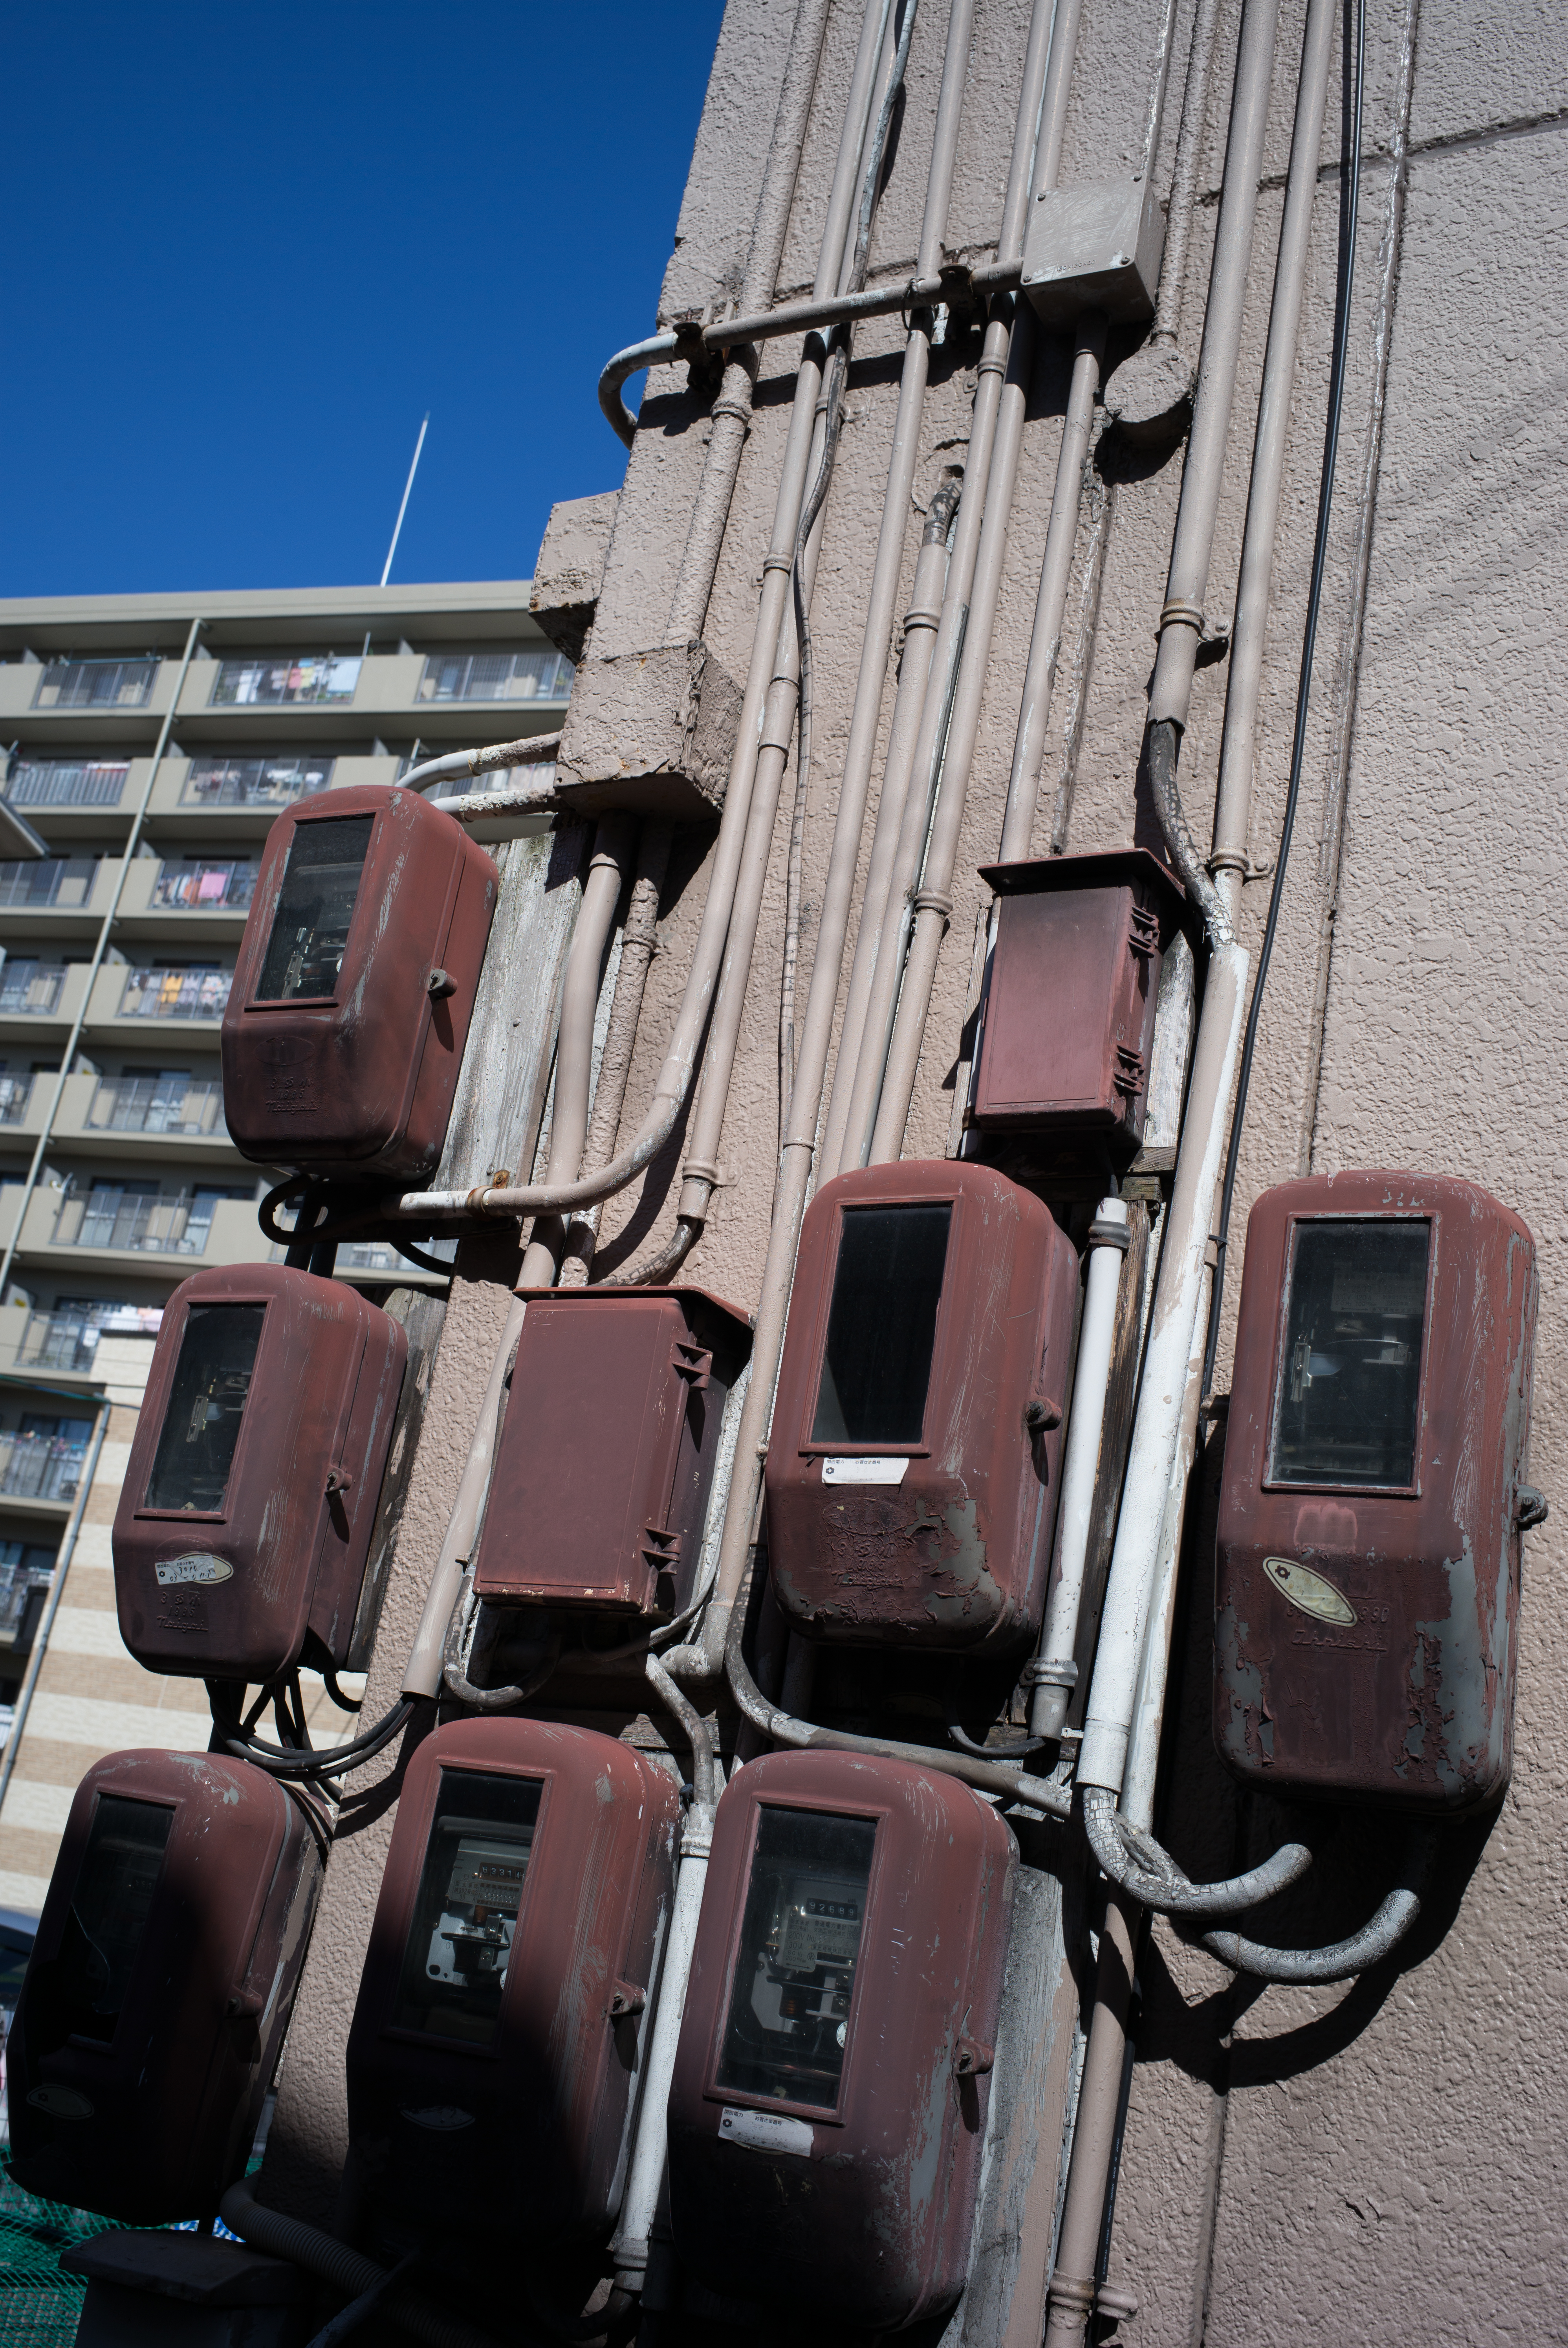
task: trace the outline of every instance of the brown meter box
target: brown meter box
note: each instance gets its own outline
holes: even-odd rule
[[[364,787],[336,790],[282,813],[270,833],[220,1032],[225,1112],[233,1143],[251,1160],[325,1175],[415,1179],[435,1169],[443,1146],[495,903],[496,867],[452,818],[405,789]]]
[[[1501,1793],[1511,1770],[1522,1517],[1534,1521],[1540,1498],[1524,1486],[1537,1288],[1533,1239],[1522,1221],[1479,1188],[1453,1178],[1358,1170],[1288,1183],[1262,1196],[1249,1220],[1218,1527],[1214,1723],[1219,1754],[1240,1778],[1270,1792],[1440,1813],[1473,1807]]]
[[[667,1619],[687,1603],[697,1568],[725,1401],[750,1353],[751,1330],[744,1315],[698,1289],[592,1289],[528,1292],[477,1562],[476,1591],[493,1604],[550,1604],[655,1621]]]
[[[938,2312],[957,2298],[967,2271],[1013,1895],[1017,1848],[1003,1819],[962,1783],[902,1762],[800,1751],[765,1756],[732,1780],[720,1803],[668,2108],[671,2228],[681,2257],[708,2289],[750,2301],[809,2304],[842,2325],[889,2331]]]
[[[1030,860],[985,869],[982,876],[998,893],[997,936],[981,1009],[970,1123],[981,1128],[1102,1137],[1109,1143],[1135,1147],[1143,1135],[1162,957],[1186,914],[1186,894],[1173,875],[1144,850]]]
[[[1059,1488],[1062,1420],[1071,1373],[1080,1273],[1075,1251],[1044,1204],[993,1169],[976,1163],[904,1161],[847,1174],[823,1186],[804,1220],[766,1468],[768,1539],[774,1593],[794,1627],[808,1638],[847,1644],[1007,1653],[1031,1643],[1040,1628]]]
[[[13,2168],[27,2192],[147,2228],[213,2212],[226,2188],[243,2174],[288,2020],[322,1876],[316,1840],[300,1807],[278,1782],[245,1761],[203,1754],[130,1750],[95,1762],[75,1794],[6,2049]]]
[[[112,1532],[120,1634],[137,1660],[154,1672],[264,1683],[303,1661],[346,1663],[406,1361],[406,1339],[399,1323],[342,1283],[280,1265],[254,1264],[201,1272],[179,1286],[165,1310]]]
[[[381,2201],[404,2208],[418,2231],[497,2230],[538,2240],[601,2237],[616,2217],[643,2071],[656,1967],[668,1923],[680,1815],[679,1786],[668,1771],[595,1731],[537,1721],[498,1718],[452,1723],[427,1737],[407,1768],[347,2049],[350,2135]]]

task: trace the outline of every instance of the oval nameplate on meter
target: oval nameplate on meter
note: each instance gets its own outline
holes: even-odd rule
[[[79,2119],[92,2116],[96,2107],[86,2096],[68,2086],[61,2085],[43,2085],[29,2091],[26,2099],[29,2106],[43,2111],[51,2117]]]
[[[475,2124],[475,2115],[456,2106],[436,2106],[416,2110],[405,2108],[401,2115],[405,2119],[420,2127],[439,2132],[454,2132]]]
[[[1304,1612],[1331,1624],[1349,1627],[1358,1620],[1353,1608],[1334,1584],[1314,1570],[1296,1561],[1270,1555],[1263,1560],[1265,1571],[1288,1601]]]
[[[209,1585],[221,1582],[232,1578],[233,1567],[229,1561],[210,1553],[200,1552],[188,1554],[155,1563],[156,1579],[160,1586],[189,1584]]]

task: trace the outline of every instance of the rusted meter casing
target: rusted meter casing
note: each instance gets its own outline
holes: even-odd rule
[[[606,2232],[618,2209],[642,2071],[642,2047],[668,1918],[680,1809],[676,1780],[627,1746],[592,1731],[512,1718],[461,1721],[436,1731],[414,1756],[401,1797],[347,2051],[351,2136],[380,2200],[407,2209],[417,2226],[579,2240]]]
[[[1464,1810],[1500,1794],[1510,1776],[1519,1604],[1521,1488],[1526,1463],[1537,1284],[1533,1240],[1522,1222],[1476,1186],[1450,1178],[1378,1171],[1312,1178],[1265,1193],[1249,1219],[1218,1528],[1214,1717],[1218,1752],[1236,1776],[1274,1794],[1382,1803],[1426,1813]]]
[[[1185,894],[1173,876],[1144,850],[1054,858],[989,868],[981,875],[999,894],[996,941],[981,1009],[969,1122],[981,1128],[1098,1138],[1105,1144],[1135,1147],[1143,1135],[1163,954],[1186,914]]]
[[[220,1031],[225,1112],[233,1143],[251,1160],[326,1175],[413,1179],[435,1169],[443,1145],[496,899],[496,867],[453,819],[405,789],[364,787],[336,790],[284,811],[270,832]]]
[[[322,1876],[316,1841],[299,1802],[266,1773],[243,1761],[207,1755],[131,1750],[105,1756],[87,1772],[74,1797],[6,2050],[13,2167],[29,2193],[145,2227],[211,2213],[227,2188],[243,2174],[292,2005]]]
[[[165,1309],[112,1532],[120,1635],[138,1662],[159,1673],[266,1682],[305,1660],[346,1663],[406,1361],[406,1340],[400,1324],[343,1284],[282,1265],[253,1264],[201,1272],[181,1285]]]
[[[908,1161],[852,1172],[824,1186],[804,1219],[765,1476],[772,1587],[793,1627],[815,1641],[1002,1653],[1029,1643],[1039,1631],[1058,1493],[1061,1426],[1071,1378],[1080,1272],[1072,1246],[1040,1201],[992,1169],[975,1163]]]
[[[528,1294],[477,1562],[476,1590],[491,1602],[548,1604],[660,1622],[686,1605],[697,1569],[725,1400],[750,1352],[750,1329],[744,1316],[702,1291],[592,1288]]]
[[[906,1764],[815,1752],[767,1755],[733,1778],[720,1805],[669,2102],[669,2171],[672,2230],[681,2258],[708,2289],[752,2301],[796,2302],[831,2312],[836,2324],[893,2330],[940,2311],[958,2294],[967,2271],[1010,1920],[1017,1849],[1003,1819],[962,1783]]]

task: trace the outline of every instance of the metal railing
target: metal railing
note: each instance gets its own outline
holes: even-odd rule
[[[95,1189],[84,1195],[68,1191],[62,1200],[50,1240],[53,1245],[118,1251],[188,1255],[201,1254],[208,1245],[215,1200],[210,1195],[195,1198],[189,1192],[162,1196],[131,1192],[116,1186]]]
[[[331,653],[281,658],[242,658],[218,662],[210,705],[276,705],[353,701],[363,664],[359,656],[342,657]]]
[[[363,1241],[340,1243],[335,1257],[336,1269],[342,1272],[386,1272],[405,1275],[416,1270],[395,1249],[382,1243]],[[456,1240],[421,1241],[422,1251],[450,1264],[456,1258]],[[282,1261],[287,1251],[273,1248],[273,1260]]]
[[[146,705],[151,695],[159,664],[155,656],[129,660],[95,659],[53,662],[43,665],[33,705],[36,709],[138,708]]]
[[[221,1081],[156,1076],[119,1077],[101,1082],[88,1111],[89,1129],[200,1137],[219,1131],[222,1123]]]
[[[83,910],[91,897],[99,860],[95,855],[71,858],[52,857],[30,860],[0,861],[0,910],[47,909]]]
[[[460,654],[432,655],[426,659],[417,695],[419,702],[566,700],[576,671],[571,662],[550,648],[507,654]]]
[[[0,1076],[0,1125],[15,1126],[24,1123],[35,1080],[33,1076]]]
[[[11,765],[5,790],[5,799],[14,806],[118,806],[128,774],[129,762],[17,758]]]
[[[69,1501],[75,1498],[85,1462],[90,1432],[90,1422],[84,1422],[80,1439],[44,1436],[14,1431],[0,1434],[0,1494],[14,1498]]]
[[[46,964],[35,960],[18,958],[8,960],[0,971],[0,1014],[49,1015],[58,1008],[67,974],[67,966]]]
[[[92,1369],[100,1337],[121,1335],[155,1337],[161,1321],[161,1308],[143,1308],[110,1302],[87,1306],[30,1313],[17,1354],[17,1366],[75,1372]]]
[[[128,971],[118,1015],[125,1017],[217,1021],[222,1017],[232,981],[231,970],[152,968]]]
[[[193,859],[182,866],[164,865],[153,887],[151,903],[158,907],[205,911],[242,910],[250,906],[259,867],[250,860],[218,864]]]
[[[211,807],[281,807],[329,787],[335,761],[333,757],[302,755],[278,758],[256,757],[191,761],[181,793],[181,803]]]

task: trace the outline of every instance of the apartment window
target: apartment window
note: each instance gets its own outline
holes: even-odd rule
[[[162,1307],[139,1307],[114,1300],[59,1297],[51,1309],[30,1313],[18,1354],[18,1366],[78,1372],[91,1369],[101,1335],[153,1337],[160,1325]]]
[[[23,1418],[19,1428],[0,1435],[0,1492],[16,1498],[69,1501],[77,1496],[92,1428],[91,1419],[29,1415]]]
[[[284,756],[216,759],[191,759],[181,795],[182,804],[210,807],[283,807],[302,797],[329,788],[335,761],[332,757],[302,753]]]
[[[566,700],[575,674],[573,664],[551,649],[532,649],[515,653],[455,653],[427,657],[417,695],[420,702]]]
[[[164,862],[153,888],[152,903],[159,907],[211,911],[244,911],[251,901],[258,867],[255,860],[248,858],[218,860],[190,855],[177,862]]]
[[[212,965],[201,964],[181,967],[165,966],[128,971],[120,1007],[120,1016],[148,1019],[220,1020],[227,1003],[233,973]]]
[[[217,1203],[227,1199],[251,1199],[251,1191],[243,1186],[205,1185],[174,1194],[160,1194],[154,1182],[96,1182],[85,1196],[68,1190],[62,1201],[52,1237],[55,1245],[189,1256],[205,1252]]]
[[[25,1626],[28,1605],[35,1592],[47,1589],[53,1574],[56,1551],[51,1547],[15,1540],[0,1541],[0,1639],[14,1646]]]
[[[57,1008],[65,982],[66,965],[43,963],[36,957],[8,957],[0,972],[0,1014],[48,1015]]]
[[[5,1071],[5,1064],[0,1061],[0,1126],[14,1126],[24,1122],[34,1081],[32,1076],[13,1075]]]
[[[0,910],[82,910],[91,896],[99,860],[95,856],[0,861]]]
[[[130,660],[108,658],[51,661],[42,668],[33,705],[36,709],[133,708],[144,707],[150,698],[159,663],[156,656]]]
[[[125,1072],[120,1076],[100,1081],[87,1117],[91,1129],[200,1137],[221,1131],[221,1084],[218,1078],[196,1079],[181,1069]]]
[[[219,662],[211,695],[211,705],[272,705],[345,702],[353,700],[363,664],[358,656],[342,657],[331,653],[279,658],[250,656]]]
[[[54,758],[32,759],[20,757],[10,760],[5,791],[5,799],[14,806],[118,806],[128,775],[128,760],[96,761]]]

